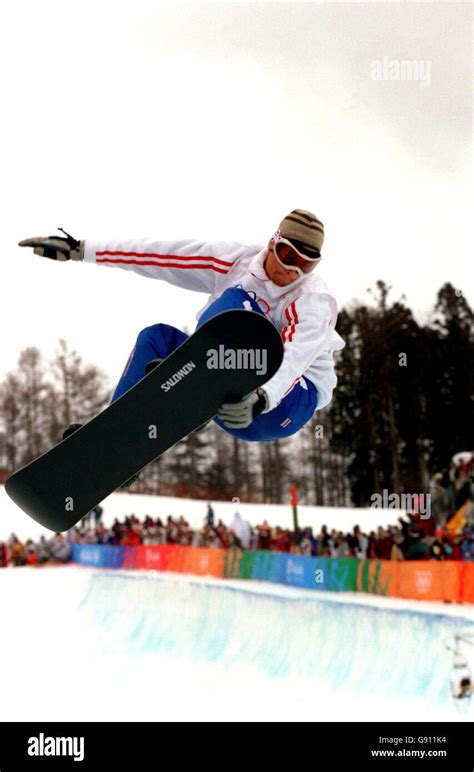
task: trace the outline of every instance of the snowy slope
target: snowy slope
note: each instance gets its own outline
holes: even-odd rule
[[[100,572],[78,567],[8,569],[0,571],[0,612],[2,623],[2,691],[9,699],[0,701],[0,720],[292,720],[460,720],[447,694],[451,660],[443,646],[443,639],[461,627],[474,626],[473,609],[380,598],[315,592],[254,582],[227,581],[152,572]]]

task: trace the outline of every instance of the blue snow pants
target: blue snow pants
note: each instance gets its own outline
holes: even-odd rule
[[[291,436],[309,421],[317,406],[317,388],[302,375],[274,409],[257,417],[250,426],[244,429],[229,429],[217,418],[213,419],[224,431],[240,439],[251,441],[270,441]],[[166,357],[187,339],[187,335],[175,327],[166,324],[158,323],[142,330],[139,334],[124,371],[117,385],[112,398],[112,403],[144,377],[146,364],[153,359]],[[232,287],[224,291],[204,312],[200,318],[196,329],[213,316],[227,310],[246,308],[264,314],[253,297],[240,287]]]

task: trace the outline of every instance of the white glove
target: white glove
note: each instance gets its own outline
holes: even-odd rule
[[[248,427],[264,410],[268,408],[268,399],[266,393],[263,389],[259,388],[240,401],[235,403],[223,403],[220,408],[217,416],[224,424],[227,428],[238,429],[243,429]]]
[[[75,239],[61,228],[57,229],[65,233],[65,237],[56,236],[44,237],[34,237],[23,240],[19,242],[19,246],[24,247],[33,247],[34,254],[60,261],[73,260],[83,260],[84,256],[84,241],[79,241]]]

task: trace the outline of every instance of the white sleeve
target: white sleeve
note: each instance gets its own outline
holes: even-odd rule
[[[275,407],[291,389],[295,383],[299,379],[321,352],[327,348],[327,342],[334,315],[329,296],[320,294],[315,294],[300,298],[293,302],[285,309],[286,325],[281,331],[281,335],[284,346],[284,356],[282,364],[277,372],[263,387],[268,396],[269,406],[267,412]]]
[[[84,261],[110,267],[117,267],[135,272],[149,278],[160,279],[182,288],[202,292],[212,293],[215,289],[217,280],[228,274],[237,258],[247,253],[248,247],[235,242],[223,242],[205,243],[191,240],[169,241],[159,241],[151,239],[126,239],[128,240],[85,241]]]

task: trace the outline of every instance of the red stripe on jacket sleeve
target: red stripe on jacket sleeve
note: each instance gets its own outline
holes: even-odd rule
[[[103,257],[107,256],[112,257],[149,258],[160,260],[196,261],[210,261],[216,264],[231,268],[233,264],[231,261],[225,260],[208,255],[181,255],[169,254],[151,253],[116,251],[104,250],[95,252],[96,257]]]
[[[291,324],[291,317],[290,317],[288,308],[286,308],[284,312],[287,320],[287,325],[283,328],[281,333],[282,341],[285,342],[287,334]]]
[[[287,319],[288,323],[283,329],[281,335],[283,342],[287,341],[291,342],[294,334],[296,330],[296,325],[300,322],[296,310],[295,301],[285,310],[285,315]]]
[[[296,326],[299,322],[299,320],[296,309],[295,300],[291,305],[291,309],[293,316],[294,320],[291,331],[289,337],[289,342],[291,342],[293,338],[293,336],[296,330]]]
[[[215,266],[211,264],[191,265],[192,264],[167,263],[152,261],[116,259],[108,258],[98,258],[95,262],[105,264],[123,264],[128,265],[151,266],[162,268],[175,268],[185,270],[194,270],[198,269],[211,270],[225,275],[230,271]]]

